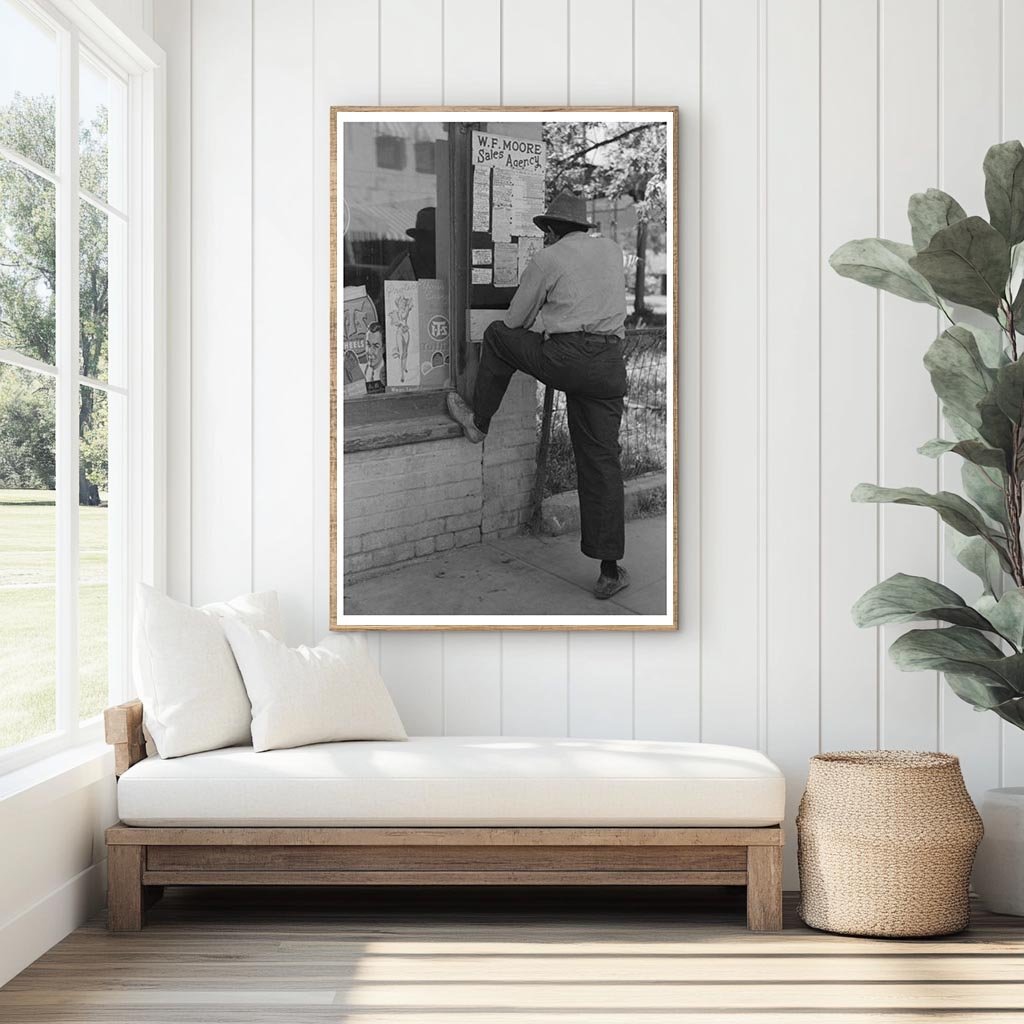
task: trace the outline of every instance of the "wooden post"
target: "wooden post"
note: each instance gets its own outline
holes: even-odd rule
[[[542,522],[544,491],[546,482],[552,418],[553,414],[554,388],[546,384],[544,393],[542,419],[536,462],[536,470],[532,496],[532,511],[529,527],[532,534],[539,534]]]
[[[145,847],[138,845],[108,845],[108,927],[112,932],[137,931],[142,929],[144,910],[144,896],[142,880]]]
[[[782,930],[782,848],[778,846],[747,846],[747,926],[750,931],[766,932]]]

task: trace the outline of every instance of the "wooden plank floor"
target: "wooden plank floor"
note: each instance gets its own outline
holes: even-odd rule
[[[798,923],[793,895],[786,898],[786,931],[761,936],[744,930],[742,890],[444,890],[202,889],[170,889],[142,933],[110,935],[102,912],[0,990],[0,1022],[211,1024],[347,1021],[356,1024],[403,1024],[441,1022],[501,1024],[601,1024],[685,1020],[686,1024],[836,1024],[1024,1021],[1024,919],[994,916],[977,909],[969,932],[943,939],[912,941],[855,939],[814,932]]]

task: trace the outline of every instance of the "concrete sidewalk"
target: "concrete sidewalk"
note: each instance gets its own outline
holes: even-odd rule
[[[665,515],[626,522],[626,555],[622,563],[630,572],[632,585],[611,599],[598,602],[591,593],[598,574],[598,563],[580,554],[578,533],[553,537],[517,536],[460,548],[398,566],[344,585],[344,615],[628,615],[657,615],[666,613],[666,519]]]

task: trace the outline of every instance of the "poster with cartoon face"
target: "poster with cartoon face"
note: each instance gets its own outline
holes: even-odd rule
[[[376,308],[363,286],[344,288],[342,315],[342,332],[341,381],[344,397],[348,399],[385,391],[387,378],[384,357],[383,327],[378,320]]]

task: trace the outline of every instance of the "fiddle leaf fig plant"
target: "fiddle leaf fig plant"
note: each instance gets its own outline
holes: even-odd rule
[[[869,589],[853,606],[853,620],[862,627],[911,622],[939,623],[935,628],[911,628],[890,646],[889,655],[900,670],[940,670],[956,695],[979,710],[989,710],[1024,730],[1024,555],[1020,530],[1024,503],[1024,360],[1018,346],[1018,331],[1024,335],[1024,147],[1018,140],[991,146],[983,163],[988,219],[969,215],[953,197],[935,188],[911,196],[908,208],[912,245],[881,239],[852,240],[835,251],[829,263],[839,274],[909,300],[935,306],[949,323],[925,352],[924,363],[941,406],[947,436],[926,441],[918,450],[929,458],[958,457],[964,494],[860,483],[851,494],[854,502],[901,504],[933,509],[949,527],[955,559],[980,580],[981,596],[972,603],[942,583],[899,573]],[[957,320],[954,307],[967,307],[992,319],[989,327]]]

